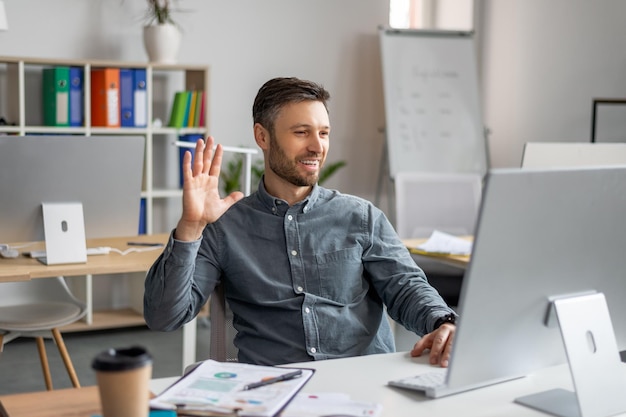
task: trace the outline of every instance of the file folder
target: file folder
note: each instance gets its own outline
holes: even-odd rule
[[[120,112],[120,123],[122,127],[134,127],[134,91],[133,70],[129,68],[119,68]]]
[[[197,98],[195,104],[195,110],[193,126],[195,127],[199,127],[200,125],[200,116],[202,109],[203,91],[199,90],[197,92]]]
[[[195,113],[196,109],[197,97],[197,91],[191,91],[190,94],[189,104],[188,115],[186,122],[186,126],[189,127],[194,127]]]
[[[69,67],[63,66],[48,68],[44,68],[42,72],[42,92],[43,120],[45,126],[69,126],[69,83],[70,71]]]
[[[140,209],[139,218],[138,233],[139,235],[146,234],[147,232],[146,215],[146,199],[141,197],[140,202]]]
[[[184,182],[183,175],[183,159],[184,155],[187,150],[191,152],[192,158],[192,164],[195,157],[195,148],[189,148],[179,147],[179,183],[181,190]],[[198,139],[204,139],[204,136],[201,134],[189,134],[185,135],[179,135],[179,141],[189,142],[192,143],[196,143]]]
[[[191,91],[186,91],[185,99],[186,98],[185,108],[183,120],[182,127],[186,127],[188,124],[189,117],[191,105],[192,93]]]
[[[120,99],[119,94],[120,72],[119,68],[102,68],[92,70],[91,75],[91,110],[92,126],[103,127],[120,127]]]
[[[206,112],[206,104],[205,104],[207,99],[206,97],[206,93],[203,89],[201,96],[200,113],[198,122],[198,126],[201,127],[206,127],[206,122],[205,118]]]
[[[189,95],[189,91],[180,91],[175,94],[174,100],[170,117],[169,126],[172,127],[177,127],[179,128],[184,126],[187,101]]]
[[[83,68],[79,67],[70,67],[69,72],[69,126],[84,126],[84,81]]]
[[[133,100],[134,104],[134,127],[146,127],[148,119],[147,114],[147,86],[146,69],[140,68],[133,70],[134,80],[134,96]]]

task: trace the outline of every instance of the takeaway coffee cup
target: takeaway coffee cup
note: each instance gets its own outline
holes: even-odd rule
[[[152,357],[144,348],[137,346],[125,348],[111,348],[100,353],[93,359],[92,366],[96,373],[96,378],[99,389],[103,417],[147,417],[149,413],[149,383],[152,371]]]

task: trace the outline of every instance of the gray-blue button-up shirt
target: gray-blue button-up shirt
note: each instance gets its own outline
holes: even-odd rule
[[[177,241],[171,237],[165,249],[147,274],[144,301],[144,316],[150,328],[160,330],[174,330],[193,319],[205,303],[218,282],[223,283],[226,299],[234,314],[234,325],[238,332],[235,339],[240,361],[268,365],[390,352],[394,351],[394,340],[383,306],[394,320],[420,335],[432,331],[437,319],[452,312],[435,290],[430,286],[382,211],[366,200],[316,186],[306,199],[292,206],[268,194],[261,181],[258,191],[236,203],[219,220],[205,228],[202,238],[193,242]]]

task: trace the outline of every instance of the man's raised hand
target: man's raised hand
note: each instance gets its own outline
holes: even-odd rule
[[[219,181],[223,152],[222,146],[218,144],[214,153],[213,149],[214,139],[210,135],[205,142],[201,139],[197,141],[195,149],[195,157],[192,164],[191,152],[186,151],[183,158],[183,212],[176,229],[174,237],[179,240],[191,241],[199,238],[205,226],[216,221],[234,204],[243,198],[243,193],[236,191],[222,199],[219,194]]]

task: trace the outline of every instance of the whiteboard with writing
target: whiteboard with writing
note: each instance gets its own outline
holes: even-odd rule
[[[471,33],[465,32],[406,30],[380,28],[380,38],[386,121],[386,135],[390,174],[393,179],[397,172],[468,172],[485,174],[487,170],[487,148],[479,94],[474,42]]]

